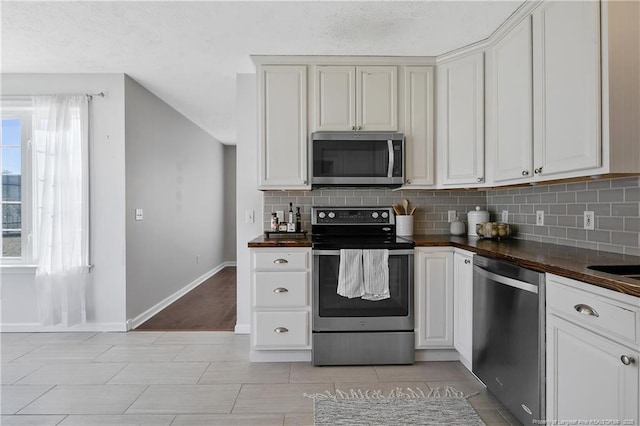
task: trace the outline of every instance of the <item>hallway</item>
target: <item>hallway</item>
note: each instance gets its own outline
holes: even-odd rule
[[[134,330],[145,331],[233,331],[236,323],[236,267],[225,267],[225,268],[139,326]]]

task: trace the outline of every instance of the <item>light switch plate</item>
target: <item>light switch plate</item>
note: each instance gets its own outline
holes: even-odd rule
[[[135,211],[135,220],[138,221],[142,221],[143,219],[143,209],[139,208],[136,208]]]
[[[456,211],[454,210],[448,210],[448,222],[450,223],[456,220]]]

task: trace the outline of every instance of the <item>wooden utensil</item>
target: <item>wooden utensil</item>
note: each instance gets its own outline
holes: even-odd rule
[[[403,214],[399,205],[397,204],[393,204],[392,206],[396,215],[403,215]]]
[[[417,207],[415,206],[413,207],[412,208],[409,214],[409,215],[413,215],[416,210]]]
[[[404,209],[404,214],[407,215],[409,214],[409,201],[407,199],[403,199],[402,202]]]

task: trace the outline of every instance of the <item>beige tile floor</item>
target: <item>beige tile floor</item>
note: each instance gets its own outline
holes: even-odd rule
[[[471,396],[469,401],[487,425],[519,424],[489,392],[458,362],[420,362],[410,366],[315,367],[307,363],[249,363],[249,337],[226,332],[131,332],[124,333],[0,333],[1,367],[0,424],[5,425],[251,425],[313,425],[313,404],[303,393],[356,389],[379,389],[387,392],[395,388],[419,388],[425,391],[438,386],[451,386]]]

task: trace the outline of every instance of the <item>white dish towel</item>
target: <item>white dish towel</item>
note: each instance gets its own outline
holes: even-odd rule
[[[362,297],[365,293],[364,289],[363,266],[363,250],[357,249],[340,249],[340,255],[337,294],[344,297],[351,298]]]
[[[388,262],[389,252],[385,249],[379,250],[364,250],[362,255],[363,261],[364,289],[363,299],[374,301],[390,298],[389,283],[389,273]]]

